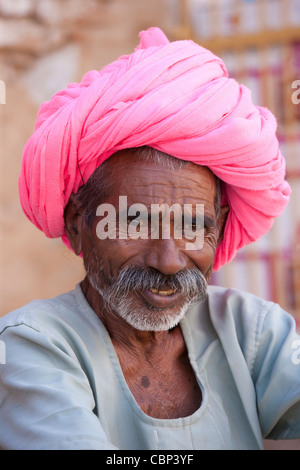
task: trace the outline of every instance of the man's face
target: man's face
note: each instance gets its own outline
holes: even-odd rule
[[[119,156],[114,163],[113,186],[109,197],[104,201],[116,209],[117,222],[116,237],[100,239],[97,230],[107,213],[95,217],[91,228],[85,227],[82,232],[82,247],[84,262],[89,282],[104,300],[107,311],[120,316],[136,329],[157,331],[170,329],[180,321],[191,302],[206,298],[206,283],[211,273],[217,244],[218,230],[214,204],[215,192],[215,178],[209,169],[191,164],[176,171],[161,167],[155,163],[136,160],[129,150]],[[184,214],[184,204],[204,206],[204,237],[201,249],[187,249],[188,244],[184,232],[181,238],[175,236],[175,224],[179,222],[171,212],[169,232],[170,236],[163,238],[163,223],[162,219],[154,237],[150,229],[153,204],[166,204],[171,207],[174,203],[180,205]],[[141,220],[137,228],[141,231],[146,230],[149,236],[136,238],[124,235],[124,225],[120,232],[118,226],[119,216],[124,220],[124,213],[119,214],[120,196],[127,197],[127,207],[137,204],[141,204],[148,209],[149,219],[145,221]],[[125,216],[128,226],[134,222],[134,218]]]

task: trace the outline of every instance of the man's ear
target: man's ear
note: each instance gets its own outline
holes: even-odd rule
[[[76,255],[80,254],[82,250],[82,216],[79,211],[76,203],[71,195],[69,202],[66,207],[64,212],[65,226],[65,231],[68,237],[70,244]]]
[[[220,213],[218,219],[218,239],[217,243],[219,244],[221,241],[223,237],[224,233],[224,231],[230,207],[227,205],[220,207]]]

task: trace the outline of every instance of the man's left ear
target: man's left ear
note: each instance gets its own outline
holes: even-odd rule
[[[229,213],[230,207],[227,205],[220,207],[220,213],[218,219],[218,239],[217,243],[219,244],[221,241],[223,237],[225,227],[227,218]]]
[[[76,255],[80,254],[82,250],[82,217],[78,209],[76,202],[71,197],[66,207],[64,212],[65,226],[65,231],[68,237],[70,244]]]

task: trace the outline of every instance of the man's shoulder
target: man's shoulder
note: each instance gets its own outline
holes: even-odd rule
[[[275,301],[262,298],[250,292],[234,288],[229,288],[213,285],[208,286],[208,303],[210,307],[214,309],[214,311],[218,311],[223,314],[225,312],[238,315],[240,314],[245,315],[249,314],[252,315],[259,315],[264,314],[271,309],[281,308]]]
[[[251,293],[235,289],[228,289],[220,287],[212,286],[209,289],[207,304],[208,306],[208,315],[219,337],[226,341],[230,335],[231,340],[235,336],[240,344],[244,349],[251,343],[254,350],[257,345],[263,341],[267,341],[275,335],[279,338],[281,336],[283,341],[285,336],[291,335],[295,335],[296,329],[296,322],[294,317],[275,302],[263,299]]]
[[[262,328],[267,317],[272,316],[278,317],[284,315],[290,318],[293,318],[281,309],[278,305],[271,301],[263,299],[251,293],[233,288],[226,288],[213,285],[208,286],[208,294],[205,302],[194,305],[190,311],[188,317],[189,323],[195,326],[204,324],[215,331],[219,337],[237,335],[240,341],[252,335],[256,336]]]
[[[272,301],[261,298],[252,293],[233,288],[227,288],[216,286],[209,286],[207,302],[209,314],[215,324],[218,324],[222,326],[233,324],[237,328],[239,327],[246,331],[251,327],[260,328],[266,317],[273,313],[277,316],[278,314],[289,315],[277,304]]]
[[[199,349],[198,344],[206,338],[208,343],[221,344],[227,358],[235,365],[239,359],[241,365],[244,360],[249,370],[252,371],[260,351],[266,350],[272,342],[272,338],[277,338],[279,344],[284,343],[286,338],[291,338],[291,344],[295,338],[295,321],[293,317],[282,309],[278,304],[261,298],[253,294],[235,289],[213,286],[209,286],[207,300],[201,304],[194,305],[187,316],[187,320],[191,334],[194,339],[194,345]]]
[[[6,314],[0,318],[0,333],[4,331],[7,328],[22,325],[26,325],[34,329],[39,330],[46,324],[51,324],[63,319],[70,311],[74,311],[78,308],[76,296],[76,289],[75,289],[52,298],[44,299],[36,299],[31,301],[25,305]]]
[[[209,305],[222,312],[226,309],[229,309],[233,312],[244,312],[244,313],[256,311],[256,312],[268,310],[274,306],[274,302],[261,298],[250,292],[244,291],[234,288],[227,288],[219,286],[214,285],[210,285],[208,288],[208,301]]]

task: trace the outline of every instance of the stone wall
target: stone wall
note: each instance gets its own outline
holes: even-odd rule
[[[22,150],[27,139],[33,131],[36,114],[41,103],[47,100],[57,91],[65,87],[70,82],[79,81],[84,73],[91,69],[99,69],[122,54],[131,52],[138,42],[138,32],[151,26],[159,26],[168,31],[168,7],[164,0],[53,0],[0,0],[0,78],[6,85],[6,104],[0,104],[1,122],[1,302],[0,316],[36,298],[53,296],[72,288],[83,276],[82,262],[65,247],[60,240],[48,239],[28,221],[21,209],[18,194],[18,180]]]

